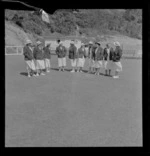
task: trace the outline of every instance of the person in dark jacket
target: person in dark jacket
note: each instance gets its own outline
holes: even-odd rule
[[[59,43],[59,45],[56,49],[56,53],[58,57],[58,63],[59,71],[64,71],[64,69],[66,65],[66,59],[67,49],[63,46],[61,41],[57,43]]]
[[[114,44],[116,47],[114,51],[113,60],[115,67],[115,76],[114,74],[113,78],[119,78],[119,72],[123,71],[122,70],[122,65],[120,61],[120,60],[122,56],[122,50],[120,46],[120,43],[118,42],[114,42]]]
[[[77,61],[77,65],[78,69],[77,72],[82,72],[82,68],[83,70],[85,60],[86,54],[85,48],[83,43],[82,43],[80,48],[78,49],[77,56],[78,60]]]
[[[110,44],[106,44],[106,48],[104,48],[104,63],[105,75],[109,75],[110,76],[111,74],[111,70],[113,66],[113,60],[112,62],[113,58],[113,49],[114,48],[110,47]],[[109,70],[109,74],[108,73]]]
[[[44,58],[45,64],[46,72],[50,72],[50,61],[51,57],[50,44],[47,44],[47,46],[43,48],[44,52]]]
[[[32,42],[29,40],[27,40],[27,42],[23,49],[23,53],[25,61],[27,65],[26,69],[27,68],[28,77],[31,77],[33,74],[35,77],[36,70],[34,62],[33,52],[32,47]]]
[[[92,50],[91,53],[92,51],[91,56],[91,62],[92,60],[91,64],[92,62],[91,67],[91,73],[95,73],[96,71],[96,52],[95,54],[97,47],[97,42],[95,42],[92,47]]]
[[[99,75],[100,73],[100,68],[102,68],[103,64],[102,62],[103,58],[103,48],[101,47],[101,43],[99,42],[95,43],[97,44],[97,47],[95,51],[95,75]]]
[[[75,72],[75,68],[77,63],[77,49],[75,45],[74,46],[74,42],[73,40],[70,44],[69,51],[69,58],[71,61],[72,71],[70,72]]]
[[[88,73],[92,73],[94,69],[94,44],[91,40],[89,43],[88,50],[88,56],[89,68]]]
[[[33,52],[34,58],[36,61],[36,66],[38,73],[37,71],[37,76],[40,75],[45,75],[44,71],[45,69],[44,54],[42,43],[39,41],[37,41],[37,45],[34,49]]]

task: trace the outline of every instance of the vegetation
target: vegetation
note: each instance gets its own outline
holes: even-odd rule
[[[51,33],[56,32],[65,35],[72,35],[76,33],[78,31],[79,34],[89,36],[87,35],[91,35],[92,32],[106,33],[107,32],[116,32],[121,34],[128,35],[128,36],[140,39],[142,38],[142,10],[140,9],[119,9],[121,10],[113,9],[114,10],[108,9],[61,9],[63,10],[58,10],[51,15],[49,15],[50,23],[46,23],[42,20],[40,15],[38,12],[24,11],[5,10],[5,20],[11,21],[12,22],[16,24],[20,27],[26,32],[29,32],[34,34],[41,35],[41,36],[46,33]]]

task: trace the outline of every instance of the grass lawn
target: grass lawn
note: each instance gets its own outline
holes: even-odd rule
[[[76,146],[142,146],[142,81],[142,60],[122,60],[123,67],[123,71],[120,75],[120,79],[114,79],[111,77],[107,77],[103,75],[97,76],[91,74],[83,73],[57,72],[57,60],[56,56],[52,56],[52,63],[51,61],[52,68],[51,72],[44,76],[29,78],[25,75],[26,70],[23,56],[6,56],[5,62],[5,72],[6,78],[5,85],[6,93],[5,97],[6,101],[5,108],[5,146],[10,147],[31,147]],[[67,65],[68,70],[71,66],[68,60]],[[85,71],[87,68],[87,61],[85,65]],[[102,74],[105,71],[101,70]]]

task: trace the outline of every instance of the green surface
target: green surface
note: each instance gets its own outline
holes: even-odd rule
[[[142,64],[141,60],[122,60],[123,67],[123,71],[120,75],[120,79],[116,80],[111,77],[107,77],[102,75],[98,76],[81,73],[59,72],[56,70],[51,70],[51,72],[44,76],[29,78],[20,73],[26,72],[25,63],[22,56],[6,56],[6,85],[5,124],[5,143],[7,147],[32,147],[72,146],[142,146],[142,100],[141,96],[142,92],[141,90],[142,86],[141,78],[142,74]],[[52,56],[52,68],[57,68],[57,61],[56,56]],[[70,62],[68,61],[67,69],[70,69]],[[87,68],[87,61],[86,63],[85,71]]]

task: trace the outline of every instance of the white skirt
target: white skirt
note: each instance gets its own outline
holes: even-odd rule
[[[36,60],[36,69],[45,69],[45,64],[44,60]]]
[[[115,70],[119,72],[123,71],[122,70],[122,65],[120,61],[118,62],[114,62],[115,66]]]
[[[78,58],[77,65],[77,67],[82,67],[83,69],[85,60],[84,58]]]
[[[46,68],[50,68],[50,59],[45,59],[44,62],[45,60],[45,64]]]
[[[89,58],[89,67],[95,67],[95,61],[94,60]]]
[[[65,57],[63,58],[58,58],[58,67],[66,66],[66,58]]]
[[[100,61],[95,61],[95,68],[102,68],[103,66],[102,60],[98,60]]]
[[[72,67],[76,67],[77,63],[77,60],[75,59],[71,59],[71,65]]]
[[[33,60],[29,60],[27,61],[26,62],[27,66],[27,70],[36,70],[36,68]]]

